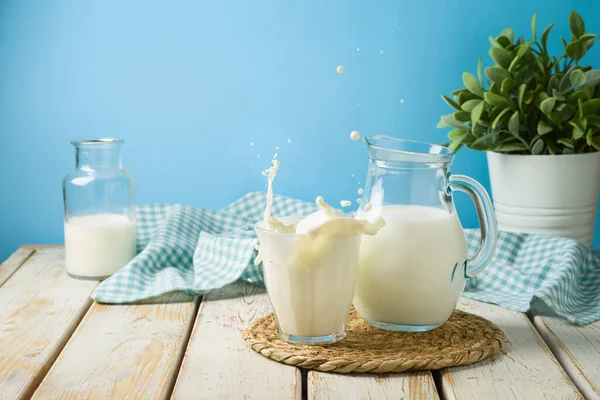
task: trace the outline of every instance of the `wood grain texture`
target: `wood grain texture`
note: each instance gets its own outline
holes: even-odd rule
[[[0,285],[1,287],[23,263],[34,253],[34,249],[24,248],[19,248],[16,252],[12,254],[9,258],[0,265]]]
[[[576,326],[555,316],[548,316],[547,308],[538,305],[533,319],[534,325],[569,376],[586,399],[600,399],[600,321],[583,326]]]
[[[262,289],[254,285],[238,283],[207,295],[201,305],[173,395],[174,399],[300,399],[301,380],[296,368],[280,364],[264,357],[250,349],[242,339],[241,331],[247,327],[251,321],[271,311],[267,296]]]
[[[48,248],[35,251],[27,260],[0,288],[0,399],[9,399],[28,398],[46,373],[91,304],[90,294],[97,285],[97,281],[81,281],[70,278],[66,273],[64,267],[64,254],[62,248]]]
[[[463,299],[459,305],[460,309],[483,316],[491,321],[504,331],[508,341],[503,347],[500,353],[487,360],[468,366],[445,369],[440,372],[442,398],[454,400],[505,399],[522,399],[526,400],[547,399],[582,399],[581,395],[538,334],[526,315],[496,306],[467,299]]]
[[[181,294],[172,294],[156,300],[161,304],[115,305],[103,305],[94,303],[35,393],[34,399],[164,399],[170,396],[172,389],[195,317],[199,299]]]
[[[308,371],[308,400],[332,399],[348,400],[357,399],[371,399],[375,400],[384,399],[427,400],[439,399],[431,372],[420,372],[383,375],[367,374],[355,374],[347,375]]]

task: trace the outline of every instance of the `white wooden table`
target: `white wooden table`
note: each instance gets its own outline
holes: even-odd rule
[[[438,371],[384,375],[342,375],[300,370],[274,362],[250,350],[239,333],[254,319],[270,311],[268,300],[264,292],[255,286],[236,284],[200,299],[178,294],[167,296],[162,303],[119,306],[93,304],[89,296],[99,282],[70,279],[64,272],[63,248],[54,246],[23,246],[0,266],[0,399],[166,399],[436,399],[600,399],[600,323],[577,328],[556,318],[544,316],[544,310],[531,317],[495,306],[468,300],[461,301],[460,308],[490,319],[505,332],[508,342],[497,356],[477,364]]]

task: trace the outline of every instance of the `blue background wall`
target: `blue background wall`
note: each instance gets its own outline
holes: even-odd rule
[[[62,213],[61,178],[75,165],[71,139],[108,136],[125,138],[124,163],[137,179],[136,202],[177,202],[218,209],[248,191],[264,190],[264,178],[260,175],[278,145],[282,168],[275,185],[278,193],[313,200],[318,193],[333,202],[354,197],[366,167],[362,145],[347,138],[354,128],[364,134],[385,133],[407,138],[436,142],[445,141],[445,133],[435,128],[439,115],[450,111],[439,96],[461,86],[461,72],[474,71],[480,54],[489,65],[487,37],[509,26],[529,38],[531,15],[537,11],[539,33],[551,22],[556,24],[550,39],[553,51],[562,51],[559,36],[569,37],[568,12],[575,7],[583,16],[589,32],[600,32],[600,2],[592,1],[497,0],[411,1],[253,0],[152,2],[148,1],[0,1],[0,256],[2,260],[21,243],[62,243]],[[485,154],[461,149],[452,171],[471,175],[489,187]],[[458,206],[464,226],[477,226],[475,213],[465,196],[458,195]],[[600,49],[597,44],[585,61],[600,68]],[[339,76],[334,69],[343,64],[347,71]]]

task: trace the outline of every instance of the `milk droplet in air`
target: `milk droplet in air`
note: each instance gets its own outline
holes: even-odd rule
[[[359,198],[357,198],[356,202],[359,204],[363,201]]]
[[[273,159],[276,159],[278,155],[278,153],[275,153],[273,157]]]
[[[351,176],[353,179],[355,175],[353,174]]]
[[[279,150],[279,146],[275,146],[277,147],[274,149]]]
[[[401,98],[400,103],[404,103],[404,99],[402,99]]]
[[[292,143],[292,140],[290,139],[288,139],[287,143]]]
[[[362,195],[364,192],[365,191],[361,188],[359,188],[357,192],[359,195]]]
[[[380,54],[384,54],[384,50],[380,50]]]
[[[347,200],[343,200],[339,202],[342,207],[347,207],[351,205],[352,203],[351,201]]]
[[[360,48],[357,48],[356,51],[359,52],[360,50]]]
[[[360,137],[360,133],[357,131],[352,131],[350,135],[351,140],[355,141],[359,139]]]
[[[338,74],[342,74],[344,71],[344,67],[340,65],[341,66],[338,66],[336,70]]]
[[[250,142],[250,146],[254,146],[254,143],[252,142]]]

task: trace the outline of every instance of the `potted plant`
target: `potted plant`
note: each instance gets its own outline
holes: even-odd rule
[[[600,181],[600,71],[580,64],[580,60],[592,46],[597,35],[586,33],[584,22],[579,14],[572,10],[569,20],[572,36],[570,42],[561,37],[565,53],[557,57],[548,54],[547,41],[553,25],[548,26],[539,38],[536,33],[536,16],[531,20],[533,39],[516,38],[512,28],[504,29],[499,36],[489,38],[492,45],[489,52],[494,64],[483,71],[488,82],[483,79],[481,57],[478,64],[477,77],[467,72],[463,74],[464,87],[451,93],[453,97],[441,96],[455,111],[451,114],[442,116],[438,127],[451,127],[449,147],[456,150],[464,146],[476,150],[487,152],[491,186],[499,228],[506,231],[539,233],[574,238],[587,245],[591,245]]]

